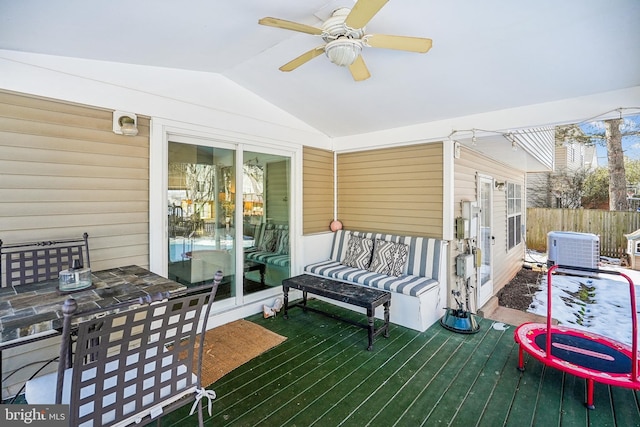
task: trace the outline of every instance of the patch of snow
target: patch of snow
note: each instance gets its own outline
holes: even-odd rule
[[[557,319],[559,323],[578,329],[585,330],[609,337],[626,344],[631,345],[632,339],[632,326],[629,284],[625,278],[619,275],[602,274],[597,277],[572,276],[561,274],[554,274],[552,278],[552,317]],[[540,290],[536,292],[528,312],[547,317],[547,275],[544,274],[540,284]],[[640,271],[619,267],[610,259],[608,265],[601,265],[600,270],[617,271],[629,276],[634,284],[636,296],[636,306],[640,308]],[[546,255],[529,251],[526,257],[532,259],[524,261],[546,264]]]

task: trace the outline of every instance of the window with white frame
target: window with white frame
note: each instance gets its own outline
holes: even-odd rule
[[[636,241],[635,244],[635,254],[640,254],[640,241]]]
[[[521,243],[522,211],[522,188],[521,184],[509,183],[507,185],[507,239],[508,249],[511,249]]]

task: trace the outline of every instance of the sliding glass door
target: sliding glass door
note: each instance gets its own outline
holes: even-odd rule
[[[225,279],[218,291],[218,299],[226,298],[235,296],[235,245],[233,220],[235,209],[235,150],[169,142],[168,149],[168,231],[169,243],[168,270],[169,278],[188,285],[196,285],[210,282],[217,270],[222,270],[225,275]]]
[[[168,277],[190,286],[210,282],[217,270],[223,270],[224,279],[216,300],[242,297],[281,286],[282,279],[289,276],[290,160],[287,156],[169,141],[168,146],[167,224],[168,244]]]
[[[244,295],[275,287],[280,287],[283,279],[290,276],[289,257],[290,175],[290,160],[286,157],[252,151],[243,152],[243,175],[242,215],[244,239],[251,244],[244,246]]]

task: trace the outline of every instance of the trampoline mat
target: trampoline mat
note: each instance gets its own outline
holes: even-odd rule
[[[551,354],[556,357],[572,364],[596,371],[618,374],[627,374],[631,372],[632,363],[630,357],[617,349],[587,337],[557,333],[552,333]],[[546,351],[546,331],[537,335],[534,340],[538,347]]]

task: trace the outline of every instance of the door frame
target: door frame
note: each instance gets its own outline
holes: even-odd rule
[[[168,254],[166,249],[168,244],[167,195],[168,182],[167,171],[169,140],[176,142],[235,150],[236,164],[243,164],[243,153],[247,151],[258,151],[262,153],[278,155],[289,159],[291,173],[288,192],[290,197],[289,210],[290,248],[296,248],[298,244],[297,230],[301,221],[296,204],[301,191],[296,183],[298,178],[294,174],[299,170],[298,165],[301,161],[301,147],[297,148],[249,139],[245,135],[241,137],[223,136],[204,130],[185,129],[163,119],[152,119],[151,125],[149,176],[149,269],[166,278],[168,273]],[[236,291],[236,297],[214,303],[214,312],[229,310],[233,320],[255,313],[254,307],[262,308],[263,299],[271,299],[281,293],[281,288],[275,288],[246,296]],[[236,274],[239,278],[243,273],[243,254],[236,249]],[[235,181],[237,188],[242,188],[242,167],[236,167]],[[290,250],[291,275],[297,260],[296,250]],[[236,224],[242,224],[242,209],[235,209]],[[236,227],[236,242],[243,242],[242,227]]]
[[[481,307],[493,296],[494,262],[494,246],[495,242],[493,221],[494,215],[494,178],[488,175],[478,174],[477,177],[478,225],[476,247],[480,249],[480,256],[479,265],[476,272],[476,288],[477,308]],[[488,279],[482,284],[483,273],[488,273]],[[488,190],[486,201],[483,197],[486,190]],[[483,268],[486,262],[488,268]],[[484,206],[487,202],[489,206]],[[488,217],[484,216],[486,213]]]

